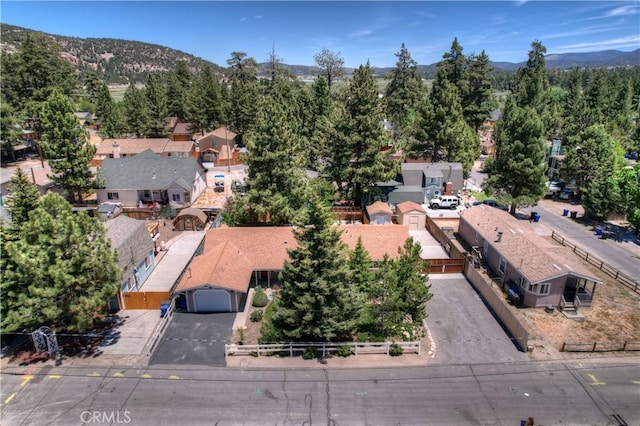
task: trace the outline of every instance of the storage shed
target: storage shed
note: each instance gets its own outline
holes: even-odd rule
[[[173,222],[173,226],[175,230],[180,231],[196,231],[203,230],[207,221],[207,216],[202,210],[195,208],[185,208],[177,215]]]
[[[426,224],[426,212],[422,206],[411,201],[406,201],[397,205],[398,215],[398,223],[409,227],[409,230],[425,230]]]
[[[387,203],[381,201],[377,201],[372,204],[366,207],[367,215],[369,219],[369,223],[373,225],[383,225],[392,223],[392,213],[391,209]]]

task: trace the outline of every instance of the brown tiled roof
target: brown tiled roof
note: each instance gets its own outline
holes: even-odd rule
[[[164,152],[190,152],[194,150],[195,146],[192,141],[170,141],[165,147]]]
[[[211,285],[246,292],[250,281],[251,273],[256,270],[281,270],[288,256],[287,249],[297,248],[297,242],[294,236],[292,227],[227,227],[211,229],[207,231],[203,253],[193,259],[190,268],[176,288],[175,292]],[[373,260],[382,260],[385,253],[391,258],[398,258],[398,248],[404,244],[409,235],[408,226],[392,225],[383,227],[359,225],[343,225],[338,228],[343,231],[341,237],[350,249],[354,249],[359,237]]]
[[[165,147],[171,140],[167,138],[141,138],[139,139],[104,139],[97,148],[96,155],[108,155],[113,153],[113,145],[116,141],[120,147],[120,153],[122,154],[133,155],[138,154],[150,148],[155,154],[160,154],[165,151]]]
[[[237,134],[230,130],[226,130],[225,126],[222,126],[209,133],[211,133],[220,138],[224,139],[228,137],[229,140],[233,140],[236,138]]]
[[[181,123],[177,123],[173,129],[172,133],[175,134],[185,134],[187,135],[192,133],[189,130],[190,123],[185,123],[179,122]]]
[[[497,248],[503,257],[513,266],[519,269],[528,280],[533,283],[569,273],[578,274],[596,282],[600,282],[598,278],[591,277],[586,269],[577,265],[560,255],[557,246],[541,237],[532,229],[531,224],[527,221],[516,219],[507,212],[488,206],[479,205],[465,210],[461,215],[462,219],[475,229],[491,245]],[[501,241],[497,243],[498,231],[502,232]]]
[[[384,202],[380,201],[377,201],[372,204],[366,207],[367,212],[370,216],[377,213],[385,213],[392,214],[392,212],[388,204]]]
[[[426,213],[426,212],[422,206],[414,202],[410,201],[405,201],[399,204],[398,203],[397,208],[401,213],[405,214],[412,211],[418,211],[416,212]]]

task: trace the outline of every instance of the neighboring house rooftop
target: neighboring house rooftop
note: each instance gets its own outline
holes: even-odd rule
[[[175,182],[186,190],[190,190],[197,170],[203,168],[196,158],[162,157],[149,150],[133,157],[119,158],[104,158],[100,171],[100,175],[105,181],[105,189],[132,190],[165,189]]]
[[[600,280],[589,275],[585,268],[579,266],[565,258],[562,253],[564,249],[546,240],[535,233],[529,222],[516,219],[507,212],[488,206],[477,205],[465,210],[461,213],[462,219],[469,223],[482,237],[493,245],[507,261],[517,268],[532,283],[544,281],[550,278],[570,273],[581,276],[595,282],[601,282]],[[498,243],[498,232],[502,232],[502,237]]]
[[[120,154],[135,155],[143,152],[149,149],[155,153],[160,154],[164,152],[166,145],[172,141],[167,138],[142,138],[138,139],[104,139],[97,148],[96,155],[107,156],[114,153],[114,144],[118,143]]]
[[[293,232],[294,227],[232,227],[211,229],[207,231],[203,254],[194,258],[189,268],[190,272],[185,274],[174,291],[178,292],[207,285],[213,285],[243,292],[247,291],[252,271],[281,270],[289,257],[287,250],[298,247]],[[392,259],[398,257],[398,248],[403,246],[409,235],[408,226],[395,225],[376,227],[358,224],[340,226],[342,240],[350,249],[354,249],[360,237],[372,260],[381,261],[386,253]]]
[[[372,204],[366,207],[366,210],[369,216],[371,216],[379,213],[383,213],[392,214],[391,208],[389,207],[388,203],[380,201],[377,201]]]
[[[145,221],[133,219],[127,216],[121,215],[104,223],[106,230],[106,236],[111,242],[111,247],[117,251],[118,255],[118,263],[121,268],[130,267],[137,265],[144,260],[150,250],[153,250],[153,242],[147,230]]]

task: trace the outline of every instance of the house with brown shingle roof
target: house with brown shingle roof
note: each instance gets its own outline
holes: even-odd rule
[[[198,148],[199,155],[203,162],[212,162],[217,166],[224,166],[228,164],[236,164],[237,159],[234,158],[234,153],[236,153],[237,139],[237,134],[232,131],[226,126],[222,126],[212,131],[207,133],[195,139],[195,143]]]
[[[459,234],[473,249],[476,254],[493,272],[499,276],[505,290],[510,289],[517,292],[524,306],[533,307],[560,306],[565,303],[586,306],[590,306],[597,285],[603,282],[592,276],[586,268],[570,261],[562,255],[562,248],[536,234],[528,221],[518,220],[506,212],[489,206],[479,205],[467,209],[460,215]]]
[[[269,287],[278,280],[278,276],[289,256],[287,250],[298,247],[291,227],[233,227],[208,229],[202,254],[194,258],[173,293],[184,297],[188,312],[234,312],[243,310],[249,288],[259,285]],[[381,261],[387,255],[392,259],[398,257],[398,249],[403,246],[409,235],[407,226],[394,225],[379,227],[357,224],[340,226],[342,241],[351,249],[355,248],[359,237],[373,261]]]
[[[98,145],[94,156],[91,163],[92,166],[100,166],[105,159],[110,158],[125,158],[137,155],[147,150],[149,150],[162,157],[171,157],[186,158],[195,156],[195,144],[191,141],[173,141],[168,138],[151,138],[125,139],[105,139]]]

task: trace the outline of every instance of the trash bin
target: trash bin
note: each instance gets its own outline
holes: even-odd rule
[[[170,301],[162,301],[160,307],[161,313],[161,317],[165,317],[167,314],[168,310],[170,306]]]
[[[536,213],[534,218],[534,222],[536,222],[536,223],[540,221],[541,217],[541,215],[540,214]]]
[[[565,216],[565,217],[569,215],[569,211],[568,209],[564,209],[563,212],[563,216]]]
[[[599,226],[597,226],[596,229],[596,235],[601,236],[603,233],[603,227]]]
[[[577,217],[578,212],[576,211],[571,211],[570,216],[572,219],[576,219]]]
[[[531,212],[530,220],[533,220],[531,221],[535,220],[535,217],[539,214],[536,212]]]

